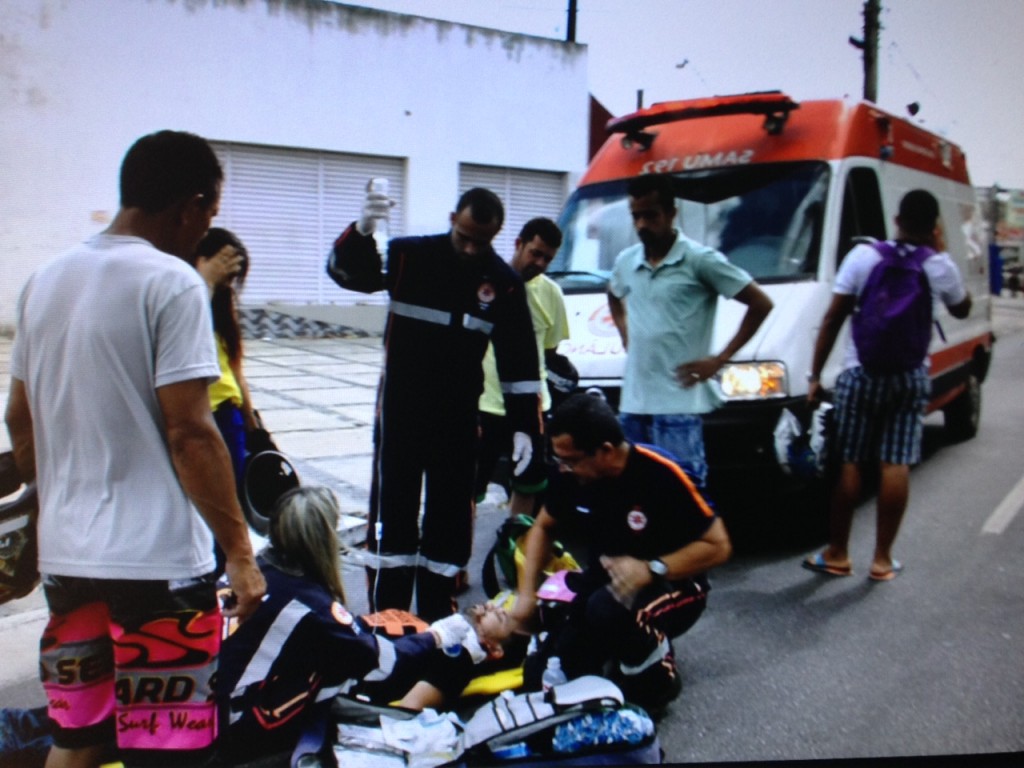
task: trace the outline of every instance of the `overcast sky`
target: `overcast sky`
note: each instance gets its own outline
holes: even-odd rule
[[[863,0],[578,0],[577,41],[588,46],[590,92],[615,115],[634,110],[639,88],[644,91],[644,103],[779,88],[798,100],[863,95],[863,66],[860,52],[849,44],[848,37],[863,35]],[[1024,0],[882,0],[882,29],[879,47],[878,104],[904,116],[906,104],[916,101],[922,107],[914,120],[961,145],[966,151],[973,184],[1024,188]],[[559,39],[565,39],[568,0],[365,0],[346,3]]]

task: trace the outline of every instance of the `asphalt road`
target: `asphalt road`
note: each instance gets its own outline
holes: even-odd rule
[[[984,392],[982,426],[977,439],[950,445],[942,436],[940,415],[928,418],[925,461],[913,471],[910,507],[895,551],[907,570],[892,583],[876,584],[866,579],[874,531],[872,501],[857,511],[851,547],[857,574],[839,580],[801,570],[799,562],[816,544],[742,554],[714,572],[709,608],[695,628],[674,643],[684,679],[684,691],[659,723],[659,734],[669,763],[790,761],[945,756],[956,764],[1002,764],[1002,756],[1024,751],[1024,585],[1024,514],[1018,514],[1024,503],[1024,402],[1018,382],[1024,380],[1024,303],[1000,302],[995,358]],[[366,339],[351,349],[335,340],[255,347],[251,376],[264,416],[306,480],[334,482],[346,508],[356,513],[369,459],[366,415],[371,401],[358,391],[372,389],[368,375],[347,392],[344,407],[330,406],[350,420],[336,431],[353,430],[341,448],[320,449],[307,407],[298,408],[301,391],[282,391],[281,360],[300,366],[298,352],[326,355],[351,385],[352,355],[372,370],[375,342]],[[42,600],[37,595],[0,607],[0,706],[29,706],[43,701],[35,673],[35,648],[43,616]],[[492,502],[481,506],[478,515],[472,589],[465,602],[480,599],[479,565],[505,510]],[[345,574],[353,609],[362,610],[361,573],[352,563]],[[274,357],[282,349],[293,357]]]
[[[1004,509],[1016,514],[1023,504],[1024,402],[1019,384],[1024,378],[1024,336],[1016,313],[1002,325],[983,399],[982,426],[975,440],[949,445],[941,432],[941,415],[929,417],[926,438],[927,459],[912,472],[910,504],[894,552],[907,568],[893,583],[873,583],[866,578],[875,536],[873,500],[857,509],[851,546],[856,575],[846,578],[819,576],[798,567],[804,551],[762,553],[738,558],[716,570],[707,613],[692,631],[675,643],[685,679],[684,691],[659,726],[669,759],[680,762],[799,760],[1010,753],[1024,750],[1024,559],[1024,521],[1018,513],[1001,529],[992,515],[1009,496]]]

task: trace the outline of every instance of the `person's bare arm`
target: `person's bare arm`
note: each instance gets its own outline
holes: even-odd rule
[[[612,319],[619,333],[624,350],[628,348],[628,335],[626,317],[626,307],[624,302],[610,292],[607,292],[607,299]]]
[[[35,463],[33,423],[24,382],[12,376],[8,397],[5,419],[12,446],[15,464],[24,483],[30,482],[35,478],[36,470]]]
[[[755,282],[751,282],[732,298],[748,307],[735,334],[725,347],[716,355],[702,359],[683,363],[676,370],[677,379],[683,387],[690,387],[715,375],[720,368],[732,358],[734,354],[752,338],[772,309],[774,303]]]
[[[661,558],[668,569],[666,579],[672,580],[691,577],[724,563],[729,559],[732,553],[732,546],[724,522],[717,517],[701,538]]]
[[[554,539],[554,532],[557,522],[542,506],[529,531],[525,534],[523,542],[523,552],[524,560],[520,576],[515,603],[510,613],[521,628],[525,628],[532,618],[536,605],[536,589],[545,565],[550,561]]]
[[[670,581],[693,577],[727,561],[732,554],[732,545],[723,522],[720,518],[716,518],[701,538],[661,557],[668,570],[665,578]],[[613,557],[603,556],[601,562],[609,576],[611,591],[625,604],[630,605],[634,596],[654,578],[646,561],[626,555]]]
[[[807,396],[809,401],[814,402],[820,397],[820,375],[846,318],[851,314],[856,304],[856,296],[852,294],[833,294],[832,300],[826,312],[815,341],[811,370],[809,374],[808,391]]]
[[[165,429],[173,465],[183,488],[211,530],[226,555],[226,573],[238,603],[226,613],[244,620],[257,609],[267,586],[254,558],[245,520],[237,498],[229,454],[212,417],[205,380],[194,379],[160,387],[156,391],[164,419]]]

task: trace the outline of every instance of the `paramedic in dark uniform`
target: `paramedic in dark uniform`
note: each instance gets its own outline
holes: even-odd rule
[[[540,430],[539,363],[523,280],[492,249],[491,242],[503,224],[504,210],[500,199],[490,190],[473,188],[463,194],[450,218],[451,230],[442,234],[391,240],[384,269],[372,234],[377,220],[385,218],[392,201],[383,193],[368,192],[361,218],[339,236],[328,259],[327,272],[340,287],[368,293],[386,289],[391,296],[384,338],[386,359],[378,397],[367,543],[369,604],[372,611],[388,608],[410,609],[414,590],[418,615],[429,622],[455,611],[456,578],[470,560],[477,442],[477,406],[483,385],[482,360],[489,341],[493,343],[507,413],[514,426],[512,458],[516,475],[524,470],[532,457],[532,437]],[[418,520],[422,486],[425,492],[422,532]]]
[[[709,588],[706,572],[730,558],[731,546],[726,529],[692,481],[669,454],[658,448],[627,442],[615,414],[602,398],[579,392],[554,410],[548,426],[553,454],[563,470],[550,484],[547,499],[524,543],[525,562],[512,616],[523,623],[531,621],[537,601],[533,586],[549,557],[556,526],[571,525],[584,534],[590,561],[582,572],[567,574],[565,584],[574,594],[567,621],[551,633],[551,641],[541,656],[558,655],[568,677],[602,673],[606,663],[613,662],[611,674],[628,700],[655,710],[668,703],[681,689],[670,640],[689,630],[703,613]],[[531,671],[528,665],[525,683],[531,685]]]

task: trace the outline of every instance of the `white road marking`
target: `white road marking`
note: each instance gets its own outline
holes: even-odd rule
[[[1016,485],[991,514],[982,527],[981,533],[1002,534],[1024,506],[1024,476]]]

